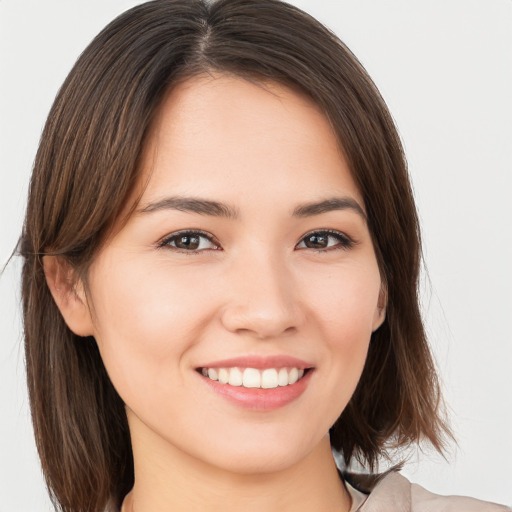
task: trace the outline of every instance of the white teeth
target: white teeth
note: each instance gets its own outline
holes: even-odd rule
[[[243,376],[241,371],[237,368],[232,368],[229,372],[229,381],[228,381],[231,386],[242,386],[243,382]]]
[[[261,377],[261,387],[265,389],[269,389],[278,387],[278,375],[276,369],[267,369],[262,372]]]
[[[293,368],[269,368],[262,370],[251,368],[243,369],[235,367],[231,368],[201,368],[202,375],[223,384],[228,384],[232,386],[242,386],[246,388],[258,388],[269,389],[286,386],[296,383],[304,374],[304,369]]]
[[[223,384],[224,384],[228,383],[229,379],[229,373],[227,369],[223,368],[220,368],[218,372],[218,381]]]
[[[278,379],[278,385],[280,386],[284,386],[288,385],[288,372],[286,368],[282,368],[279,370]]]
[[[243,387],[250,388],[257,388],[261,387],[261,376],[260,372],[256,369],[250,368],[246,368],[243,373]]]

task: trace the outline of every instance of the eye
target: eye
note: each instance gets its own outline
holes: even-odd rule
[[[310,249],[324,251],[334,249],[349,249],[354,245],[354,241],[348,236],[338,231],[324,230],[316,231],[306,234],[297,245],[296,248],[301,249]]]
[[[184,252],[192,253],[207,250],[217,250],[221,248],[219,246],[214,240],[212,236],[206,233],[199,231],[181,231],[172,234],[164,238],[158,245],[161,248],[169,248]]]

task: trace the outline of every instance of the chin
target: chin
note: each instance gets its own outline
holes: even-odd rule
[[[231,438],[226,446],[217,445],[201,456],[205,462],[231,473],[243,475],[254,474],[268,474],[283,471],[293,466],[309,456],[321,443],[322,436],[317,440],[314,435],[309,437],[300,436],[297,428],[295,437],[289,430],[284,434],[273,436],[268,433],[261,436],[254,435],[249,442],[247,437],[243,439],[235,439]],[[324,436],[328,445],[328,436]]]
[[[234,454],[229,457],[223,457],[220,463],[216,460],[211,462],[221,469],[230,473],[242,475],[260,475],[271,474],[283,471],[293,466],[308,454],[303,454],[296,451],[292,453],[288,451],[276,450],[274,447],[267,450],[257,449],[249,449],[246,447],[243,452]]]

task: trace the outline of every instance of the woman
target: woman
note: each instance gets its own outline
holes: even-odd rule
[[[347,49],[321,25],[289,5],[272,1],[230,1],[214,3],[159,1],[141,5],[113,22],[88,47],[66,81],[50,113],[35,164],[21,248],[24,257],[23,294],[28,380],[37,443],[49,487],[63,510],[131,510],[259,509],[378,510],[391,501],[395,509],[425,510],[436,498],[394,473],[364,482],[340,478],[331,454],[331,446],[348,462],[357,457],[372,466],[389,451],[426,438],[440,451],[447,428],[439,416],[439,391],[416,300],[419,259],[419,237],[415,210],[399,139],[387,110],[371,80]],[[439,506],[492,511],[491,504],[440,498]]]

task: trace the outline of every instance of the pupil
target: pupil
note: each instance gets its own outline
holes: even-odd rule
[[[176,244],[179,248],[193,250],[198,248],[199,244],[199,237],[195,236],[186,235],[182,236],[178,239]]]
[[[312,235],[307,238],[306,242],[306,246],[312,248],[322,248],[326,247],[327,243],[327,236],[323,235]]]

